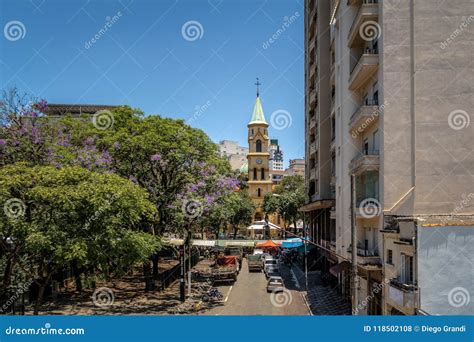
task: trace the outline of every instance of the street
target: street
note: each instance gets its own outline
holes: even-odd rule
[[[310,314],[303,298],[303,293],[299,290],[298,285],[295,281],[289,268],[282,266],[280,271],[285,283],[286,291],[276,295],[267,293],[266,288],[267,281],[263,272],[260,273],[256,272],[248,273],[247,261],[244,257],[243,265],[237,280],[233,285],[222,285],[218,287],[224,296],[224,305],[217,307],[211,309],[204,314],[209,315],[306,315]]]

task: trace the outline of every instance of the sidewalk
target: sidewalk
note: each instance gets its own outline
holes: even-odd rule
[[[349,303],[337,293],[337,291],[329,287],[326,287],[321,284],[320,275],[320,271],[308,272],[308,281],[307,300],[313,315],[351,315],[351,304]],[[299,266],[293,265],[292,270],[297,278],[297,281],[303,289],[305,286],[305,275]]]

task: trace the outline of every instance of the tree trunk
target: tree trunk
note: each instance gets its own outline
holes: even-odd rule
[[[13,267],[13,263],[12,258],[9,258],[7,261],[5,268],[3,280],[3,288],[5,289],[10,285],[11,281],[12,271]]]
[[[152,257],[152,264],[153,280],[157,280],[159,276],[159,272],[158,263],[159,259],[158,254],[154,253]]]
[[[237,225],[233,224],[233,239],[235,240],[236,238],[238,227]]]
[[[297,223],[295,219],[293,223],[294,225],[294,234],[297,235]]]
[[[81,273],[77,265],[77,260],[73,260],[71,266],[74,278],[76,289],[77,292],[82,293],[82,288],[83,290],[81,278]]]
[[[143,273],[145,280],[145,291],[152,291],[153,289],[153,278],[151,272],[150,263],[149,261],[145,261],[143,265]]]
[[[45,289],[49,282],[52,275],[53,274],[49,274],[46,278],[42,278],[39,283],[39,288],[37,297],[35,302],[34,309],[34,315],[38,315],[39,313],[40,306],[41,306],[45,290]]]

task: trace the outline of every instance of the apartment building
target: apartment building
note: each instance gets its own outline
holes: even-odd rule
[[[305,177],[305,159],[303,158],[298,158],[294,159],[290,159],[289,162],[289,167],[285,170],[286,174],[290,176],[299,175],[303,177]]]
[[[308,161],[306,169],[307,203],[303,208],[315,242],[320,246],[319,268],[331,277],[341,293],[352,298],[354,314],[465,314],[474,312],[474,303],[467,301],[462,306],[452,302],[455,295],[467,298],[474,293],[471,277],[474,235],[474,186],[472,146],[474,142],[474,126],[470,122],[474,102],[473,89],[469,83],[474,77],[473,66],[468,58],[474,54],[474,2],[461,0],[453,7],[449,2],[426,0],[340,0],[326,1],[306,0],[305,4],[306,156]]]
[[[270,165],[270,171],[284,171],[284,156],[283,152],[280,147],[278,141],[278,139],[271,139],[270,142],[269,153],[270,151],[270,157],[269,161]]]
[[[228,159],[231,166],[233,170],[238,170],[247,163],[247,155],[250,150],[246,147],[240,146],[237,141],[223,140],[219,142],[218,146],[220,154]]]

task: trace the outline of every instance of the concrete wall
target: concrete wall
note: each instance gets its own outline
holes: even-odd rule
[[[383,118],[383,154],[384,194],[383,201],[385,209],[391,208],[413,185],[416,189],[394,213],[406,215],[417,214],[450,214],[465,195],[474,192],[474,155],[472,151],[474,140],[474,123],[462,129],[453,129],[453,119],[450,126],[449,114],[455,111],[464,111],[458,113],[458,119],[474,120],[474,66],[471,61],[474,54],[474,18],[468,19],[474,12],[474,1],[460,0],[454,3],[438,0],[397,1],[394,7],[391,1],[383,2],[383,54],[382,58],[383,78],[383,100],[385,107]],[[441,45],[464,23],[463,30],[442,49]],[[468,206],[464,206],[458,214],[474,212],[474,200]]]

